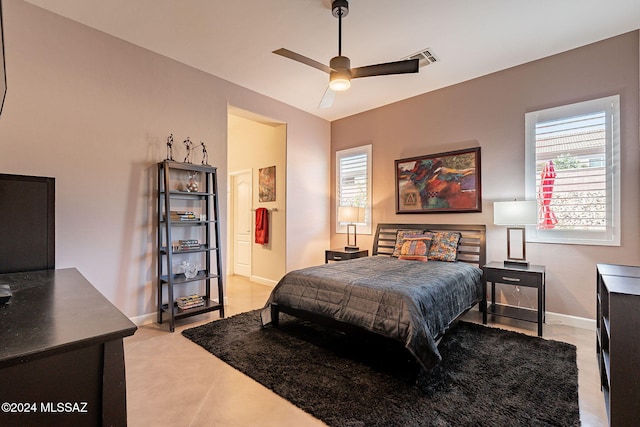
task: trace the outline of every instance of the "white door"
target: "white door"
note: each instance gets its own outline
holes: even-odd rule
[[[234,262],[233,269],[234,274],[251,277],[251,245],[252,221],[253,216],[251,211],[252,189],[252,171],[248,170],[233,174],[232,194],[233,204],[233,255]]]

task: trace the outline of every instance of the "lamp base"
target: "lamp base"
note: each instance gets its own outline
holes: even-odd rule
[[[359,247],[355,246],[351,246],[347,245],[346,247],[345,245],[345,250],[348,251],[358,251],[359,249]]]
[[[504,265],[507,266],[523,267],[527,267],[529,266],[529,262],[525,260],[515,260],[509,259],[503,261]]]

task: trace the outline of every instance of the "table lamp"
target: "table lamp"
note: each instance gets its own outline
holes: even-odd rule
[[[525,225],[535,225],[537,222],[537,201],[510,201],[506,202],[494,202],[494,225],[507,225],[507,260],[503,261],[505,265],[520,266],[527,266],[530,264],[526,260],[526,244]],[[516,253],[517,249],[511,245],[511,240],[513,235],[514,240],[518,238],[518,233],[522,243],[521,253]]]
[[[365,209],[361,207],[349,206],[338,206],[338,222],[347,223],[347,245],[345,246],[345,250],[357,250],[359,249],[357,245],[356,223],[363,223],[364,221]],[[350,229],[353,228],[353,242],[351,242],[351,236]]]

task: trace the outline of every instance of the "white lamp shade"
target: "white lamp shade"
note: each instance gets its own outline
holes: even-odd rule
[[[338,222],[347,223],[364,223],[364,215],[365,209],[361,207],[349,206],[338,206]]]
[[[533,225],[537,223],[538,216],[537,213],[537,201],[510,201],[506,202],[494,202],[494,225]]]

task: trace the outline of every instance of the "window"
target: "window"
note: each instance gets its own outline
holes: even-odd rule
[[[368,145],[350,149],[342,150],[336,152],[336,219],[338,206],[356,206],[365,208],[365,222],[361,223],[357,223],[357,233],[371,234],[371,159],[372,145]],[[336,220],[336,233],[346,233],[346,223],[340,223]]]
[[[525,118],[526,134],[526,199],[536,199],[538,206],[538,224],[529,228],[529,240],[537,242],[620,246],[620,231],[619,95],[528,113]]]

